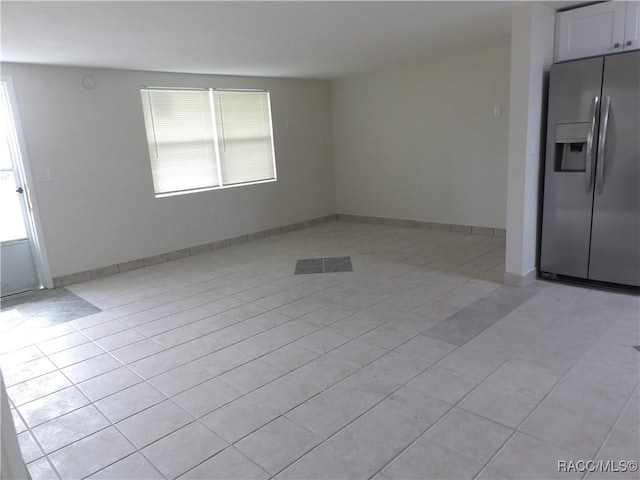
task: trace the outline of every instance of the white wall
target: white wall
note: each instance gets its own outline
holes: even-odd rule
[[[538,213],[539,173],[543,155],[541,147],[545,107],[545,71],[549,72],[553,60],[555,12],[551,6],[533,2],[516,3],[512,8],[511,93],[511,103],[508,157],[508,189],[507,236],[505,270],[505,284],[525,285],[535,278]]]
[[[331,135],[330,91],[328,82],[195,75],[9,64],[2,64],[2,73],[13,78],[29,157],[53,276],[60,276],[185,248],[335,213],[335,192]],[[177,86],[267,88],[271,93],[274,135],[278,174],[278,182],[157,199],[154,196],[139,91],[141,86]],[[94,76],[96,87],[89,90],[81,85],[84,75]],[[49,169],[53,179],[49,182],[38,181],[39,171]]]
[[[504,228],[506,211],[509,75],[509,47],[496,47],[422,64],[416,64],[368,75],[339,80],[332,83],[334,151],[338,213],[400,218],[443,223]],[[502,107],[502,115],[495,118],[493,109],[496,104]]]

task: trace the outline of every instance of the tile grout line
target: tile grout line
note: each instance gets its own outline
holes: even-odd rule
[[[196,308],[195,306],[194,308]],[[122,316],[121,318],[123,318]],[[147,323],[149,323],[148,321]],[[161,318],[162,318],[162,317],[161,316]],[[134,326],[134,328],[135,328],[135,327]],[[145,334],[145,336],[146,336],[146,335]]]
[[[229,446],[233,446],[238,442],[247,437],[256,431],[262,428],[280,418],[285,417],[288,412],[296,408],[300,405],[313,398],[319,395],[328,389],[328,388],[325,389],[311,396],[304,400],[299,404],[295,405],[285,412],[279,415],[270,421],[263,425],[252,431],[247,433],[247,434],[231,443],[226,441],[221,437],[214,431],[210,429],[207,425],[203,424],[200,420],[205,416],[216,411],[220,410],[235,401],[246,396],[262,387],[267,385],[287,375],[292,372],[285,372],[280,376],[268,383],[255,388],[255,389],[249,391],[238,397],[237,397],[230,401],[220,406],[208,413],[197,418],[192,415],[188,412],[183,409],[180,405],[175,403],[172,399],[172,397],[165,397],[179,408],[182,410],[194,419],[191,423],[190,421],[187,425],[184,425],[173,431],[155,440],[151,443],[148,445],[143,448],[145,448],[165,438],[176,431],[186,426],[194,423],[198,423],[202,425],[224,441],[228,444],[228,445],[227,449]],[[252,362],[250,361],[243,364],[239,365],[228,371],[215,376],[210,379],[200,383],[199,385],[206,382],[219,377],[225,373],[227,373],[246,364]],[[212,458],[220,452],[216,453],[210,457],[208,457],[201,462],[190,469],[191,470],[192,470],[198,466]],[[373,360],[359,369],[353,372],[354,373],[355,373],[376,360],[383,357],[384,356],[390,352],[387,352],[380,357],[379,357]],[[150,406],[136,413],[129,416],[124,419],[120,420],[121,421],[131,417],[136,414],[146,410],[153,407],[154,406]],[[296,423],[301,429],[302,428],[315,436],[317,436],[318,435],[312,432],[311,432],[304,427],[299,425]],[[296,369],[301,367],[307,364],[308,363],[310,363],[314,360],[320,357],[316,357],[308,362],[296,368]],[[281,348],[291,344],[298,340],[297,338],[296,340],[292,341],[287,344],[286,344],[279,348]],[[267,352],[269,353],[264,354],[260,357],[258,357],[252,360],[256,360],[266,355],[271,352]],[[341,345],[337,347],[329,351],[332,351],[338,348],[343,345]],[[116,423],[112,423],[112,426],[117,427]],[[136,450],[142,454],[141,449]],[[126,437],[122,432],[118,429],[119,432]],[[183,475],[188,472],[184,472],[180,475]],[[324,441],[319,443],[318,445],[325,442]],[[254,463],[255,463],[252,459],[248,459],[250,460]],[[147,380],[143,380],[143,381],[148,383]],[[225,380],[220,380],[224,383],[227,383],[223,381]],[[309,335],[316,332],[311,332]],[[274,327],[272,328],[276,328],[278,327]],[[191,363],[193,362],[189,362],[187,363]],[[341,381],[344,379],[339,380]],[[234,388],[236,387],[231,386]],[[338,382],[335,383],[339,383],[339,381]],[[364,411],[363,416],[365,412]],[[242,453],[241,450],[240,453]],[[304,337],[299,337],[302,338]],[[189,390],[184,390],[187,391]],[[262,468],[264,467],[259,467]]]
[[[335,323],[341,321],[339,320],[336,321],[326,325],[321,325],[319,326],[314,324],[314,327],[320,327],[315,330],[315,331],[301,337],[295,339],[273,351],[276,351],[280,349],[280,348],[284,348],[285,346],[293,344],[300,339],[319,331],[321,331],[328,328]],[[276,307],[269,309],[266,310],[265,313],[268,312],[275,311],[285,305],[296,302],[296,301],[301,300],[305,298],[309,298],[311,296],[316,294],[314,293],[309,293],[297,299]],[[196,338],[200,338],[205,337],[209,335],[214,332],[216,332],[220,330],[225,330],[223,329],[231,327],[237,325],[238,325],[249,320],[250,319],[254,317],[249,317],[246,319],[244,319],[236,322],[228,326],[222,328],[209,333],[203,334]],[[377,325],[372,329],[368,330],[368,331],[361,334],[357,336],[350,339],[349,341],[356,339],[358,339],[368,332],[377,328],[392,321],[391,319],[383,323],[384,324]],[[159,335],[160,335],[163,333],[169,332],[178,328],[189,325],[190,324],[185,324],[187,325],[183,325],[174,328],[153,336],[149,337],[146,338],[149,339],[150,339],[157,343],[159,343],[152,337]],[[378,304],[376,303],[375,303],[370,306],[356,311],[357,312],[352,313],[345,317],[343,317],[343,319],[347,318],[360,312],[365,311],[365,310],[374,306]],[[381,286],[389,282],[394,277],[383,277],[385,278],[381,281],[377,282],[377,285]],[[305,321],[300,318],[307,314],[306,313],[302,315],[300,315],[298,316],[293,318],[287,322],[285,323],[288,323],[293,320],[296,319],[304,322]],[[474,272],[473,274],[472,272],[473,277],[471,278],[476,279],[482,278],[482,275]],[[320,292],[323,290],[333,288],[332,286],[328,287],[322,286],[320,290],[316,290],[316,292]],[[226,372],[221,373],[219,376],[234,370],[237,368],[245,364],[243,364],[238,366],[237,366],[230,370]],[[398,274],[394,275],[397,277],[401,277],[406,273],[408,272],[404,271],[403,271]],[[260,359],[272,352],[268,352],[264,354],[258,357],[253,358],[255,359]],[[377,255],[376,258],[381,259],[386,257],[388,255]],[[324,307],[319,307],[315,309],[310,311],[311,312],[306,312],[308,313],[319,310],[320,309]],[[315,395],[318,395],[325,391],[326,391],[331,387],[327,387],[329,388],[326,388],[317,394]],[[448,271],[454,271],[458,269],[458,267],[454,267],[453,269],[445,270]],[[397,294],[390,296],[392,297],[387,297],[390,299],[394,297],[395,296],[400,295],[400,293],[395,293]],[[258,333],[263,333],[266,331],[270,330],[271,329],[267,329],[267,330],[259,332],[254,335],[251,335],[253,336],[260,334]],[[280,418],[281,416],[285,416],[290,410],[288,410],[288,411],[276,418]],[[280,378],[285,375],[291,372],[285,372],[284,374],[276,378]],[[341,380],[338,381],[338,383],[346,378],[347,378],[355,372],[354,372],[346,377],[345,377]],[[253,303],[254,302],[249,302],[242,300],[244,303],[245,304]],[[243,340],[238,340],[240,341],[231,344],[228,346],[234,345],[237,343],[242,341]],[[134,330],[136,330],[136,327],[129,327],[129,329]],[[194,362],[192,359],[191,361],[189,361],[185,364],[189,364]],[[351,297],[357,295],[357,293],[354,293],[349,296]],[[432,368],[430,367],[434,365],[438,363],[437,362],[427,367],[428,368]],[[226,296],[231,297],[236,294],[232,294]],[[327,305],[331,305],[336,303],[338,302],[333,302],[329,304]],[[128,365],[129,364],[124,364],[125,367],[129,368]],[[165,350],[169,350],[171,348],[166,348],[165,346]],[[299,365],[301,366],[296,367],[296,369],[301,367],[303,365]],[[361,367],[360,369],[356,371],[356,372],[360,370],[365,367]],[[414,337],[418,335],[416,334],[411,338],[416,338]],[[388,352],[383,355],[383,357],[388,354]],[[143,381],[147,382],[147,379],[143,379]],[[294,460],[293,463],[296,463],[297,461],[298,460]],[[91,341],[95,343],[95,340],[89,340]],[[314,360],[310,360],[308,363],[312,362]],[[171,401],[173,400],[171,398],[167,398]],[[467,264],[471,263],[471,261],[470,261],[465,264]],[[297,408],[297,406],[295,406],[291,408]],[[441,418],[445,416],[447,414],[444,414]],[[377,302],[380,303],[385,300],[381,300],[383,301]],[[221,348],[225,349],[227,346]],[[215,314],[211,316],[215,316],[217,314]],[[164,345],[160,344],[160,345],[164,347]],[[199,419],[194,420],[197,421],[199,421]],[[100,375],[104,374],[105,373],[101,373]],[[303,404],[306,400],[302,402]],[[289,287],[292,288],[296,288],[294,287]],[[250,337],[246,337],[248,338],[251,338],[251,336]],[[218,407],[221,408],[225,408],[223,407]],[[414,269],[414,271],[416,270],[418,269]],[[186,287],[184,288],[188,288],[190,287]],[[346,297],[344,298],[348,298],[350,297]],[[273,327],[271,328],[275,328],[277,327]],[[184,342],[182,343],[186,343],[188,342]],[[338,348],[340,347],[336,347],[334,348]],[[323,355],[322,353],[319,355]],[[142,358],[146,358],[148,357],[144,357]],[[524,345],[523,347],[520,348],[524,348]],[[372,362],[375,361],[374,359]],[[167,371],[171,371],[171,368],[170,370]],[[274,380],[271,381],[275,381],[275,378]],[[268,382],[267,384],[264,385],[268,385]],[[114,426],[116,425],[114,424],[113,424]],[[240,283],[242,282],[241,280]],[[249,290],[251,289],[250,287]],[[382,357],[377,357],[380,358]],[[505,360],[506,361],[509,359]],[[154,377],[149,377],[152,378]],[[217,377],[212,377],[215,378]],[[398,387],[401,388],[403,387]],[[552,389],[553,391],[553,386]],[[368,409],[367,412],[369,411]],[[305,427],[300,427],[303,428]],[[160,437],[163,438],[165,437]],[[284,467],[287,468],[289,467]]]
[[[45,452],[37,436],[32,431],[32,427],[25,421],[25,425],[27,428],[32,439],[36,442],[48,464],[52,467],[53,471],[62,479],[62,476],[55,465],[52,460],[49,459],[49,454]],[[64,388],[75,388],[91,405],[91,402],[84,394],[81,390],[77,389],[74,382],[73,382],[56,366],[57,370],[65,379],[71,383],[71,385]],[[48,356],[40,349],[39,345],[34,343],[33,345],[43,354],[43,357],[48,359]],[[85,405],[66,413],[74,412],[85,406]],[[64,389],[61,389],[44,396],[47,396],[56,393]],[[40,397],[31,401],[35,401],[45,397]],[[42,425],[48,422],[43,422],[35,427]],[[17,405],[16,410],[20,413]],[[55,417],[56,419],[65,414]]]
[[[122,435],[126,438],[129,443],[131,443],[136,450],[137,451],[142,454],[141,450],[136,448],[131,442],[117,426],[117,424],[112,422],[112,421],[105,417],[107,419],[106,420],[111,424],[90,434],[86,436],[76,440],[70,444],[64,446],[59,448],[54,451],[48,453],[44,453],[44,450],[40,445],[38,441],[38,446],[39,446],[44,456],[45,457],[46,457],[48,462],[51,463],[48,458],[48,455],[57,451],[61,450],[61,449],[66,447],[83,439],[87,438],[87,437],[106,429],[110,427],[111,426],[115,427],[121,435]],[[168,397],[160,392],[166,399],[167,400],[171,401],[171,402],[186,413],[193,418],[194,418],[193,422],[189,422],[188,426],[189,425],[193,423],[197,422],[203,425],[208,429],[210,430],[208,427],[200,422],[200,418],[203,418],[201,417],[197,418],[193,417],[190,413],[185,411],[181,406],[175,403],[172,399],[172,397]],[[120,363],[124,365],[123,366],[139,377],[142,381],[143,382],[148,384],[148,380],[149,379],[146,379],[137,374],[136,372],[131,370],[128,366],[128,364],[125,364],[116,358],[111,355],[111,353],[107,351],[104,352],[108,354]],[[218,410],[225,407],[226,406],[233,401],[243,397],[263,386],[267,385],[268,383],[266,384],[261,386],[244,394],[225,404],[213,410],[214,411]],[[258,357],[257,357],[249,361],[237,366],[230,370],[228,371],[233,371],[233,370],[242,366],[246,364],[252,362],[250,361],[256,360],[272,352],[268,352]],[[137,414],[149,409],[158,404],[156,402],[156,404],[149,406],[142,410],[120,420],[119,421],[119,422],[125,420],[130,417]],[[170,432],[167,434],[151,443],[150,445],[173,433],[181,428],[184,428],[186,425],[183,425],[183,426],[177,429],[172,432]],[[94,402],[89,399],[85,396],[83,392],[80,391],[81,394],[86,398],[90,405],[94,405],[95,408],[98,408],[98,409],[103,416],[105,415],[100,411],[99,407],[95,407]],[[225,373],[229,372],[227,371],[215,376],[208,380],[206,380],[194,386],[190,388],[192,388],[196,386],[206,382],[215,378],[217,378]],[[289,345],[293,343],[301,338],[305,338],[303,337],[313,334],[311,333],[315,333],[315,331],[304,336],[290,342],[278,348],[281,348],[287,345]],[[54,418],[53,421],[55,418],[59,418],[70,413],[71,413],[84,407],[85,406],[82,406],[70,412],[67,412],[64,414]],[[271,381],[274,381],[278,379],[279,378],[281,378],[292,372],[284,372],[283,375],[280,376],[273,380]],[[125,388],[116,392],[114,392],[110,395],[109,396],[116,394],[124,390],[126,390],[126,388],[131,388],[129,387],[125,387]],[[237,343],[241,342],[242,340],[239,341],[234,343],[226,346],[222,348],[227,348],[227,347],[235,345]],[[67,380],[71,381],[71,380],[67,378],[65,374],[59,369],[57,370],[61,372],[60,373],[64,375]],[[95,378],[105,373],[110,373],[108,372],[104,372],[102,373],[90,378]],[[239,322],[237,322],[234,324],[233,325],[240,323],[253,317],[250,317],[246,319]],[[30,434],[33,439],[37,441],[37,439],[31,432]],[[95,340],[90,339],[92,338],[86,337],[90,340],[88,341],[91,342],[95,343]],[[276,328],[281,325],[277,325],[279,326],[276,326],[266,330],[264,331],[268,331],[274,328]],[[194,361],[186,361],[188,362],[184,365],[194,363]],[[296,319],[294,318],[292,318],[292,319],[284,324],[289,323],[294,320]],[[71,382],[73,387],[76,387],[76,384],[73,382]],[[308,400],[322,392],[317,392],[319,393],[307,399]],[[149,384],[154,390],[156,390],[155,387],[152,386],[154,385]],[[44,354],[42,355],[46,358],[48,358],[48,355]],[[285,415],[286,414],[282,414],[278,417],[275,418],[279,418]],[[25,424],[28,428],[30,431],[30,427],[25,422]],[[292,407],[289,411],[298,406],[297,404],[296,406]],[[206,336],[209,334],[205,334],[200,337],[197,338],[200,338],[204,336]],[[314,360],[315,360],[315,358],[307,362],[308,363],[309,363]],[[111,464],[106,466],[102,469],[106,468],[111,465]],[[224,327],[220,329],[218,330],[221,330],[228,327]],[[331,350],[331,351],[335,349],[336,348],[339,348],[339,346],[338,346]],[[248,435],[254,432],[250,432],[249,434],[245,435],[245,437]],[[143,357],[143,359],[146,358],[150,357],[148,355],[147,357]],[[159,374],[157,375],[159,375],[167,372],[163,372]],[[319,328],[317,331],[322,329],[323,328]],[[78,362],[76,363],[81,363],[82,361]],[[184,391],[188,391],[190,389],[188,389]],[[122,460],[120,459],[115,462]],[[225,383],[227,383],[223,381],[225,380],[221,380]],[[214,431],[213,433],[217,435]],[[254,317],[257,316],[260,314],[254,316]],[[136,328],[134,327],[129,327],[132,328]],[[264,333],[265,332],[260,332],[260,333]],[[56,353],[60,353],[58,352],[53,352]],[[302,365],[301,366],[296,368],[300,368]],[[44,422],[43,424],[46,423],[48,422]],[[58,338],[60,337],[56,337],[54,338]],[[64,388],[68,388],[70,387],[66,387]],[[53,392],[51,393],[55,393],[57,392]],[[207,459],[205,461],[209,459],[207,457]],[[89,378],[90,379],[85,379],[87,380],[91,379]],[[259,333],[257,334],[256,335],[260,334]],[[70,347],[73,348],[75,347]],[[150,355],[151,356],[154,354]],[[372,360],[373,361],[376,359]],[[114,370],[109,370],[112,371]],[[38,377],[33,377],[36,378]],[[152,378],[154,377],[149,377]],[[208,412],[211,413],[213,412]],[[44,457],[39,457],[42,458]]]
[[[601,454],[604,447],[612,435],[615,429],[618,428],[618,423],[620,419],[624,414],[627,407],[632,403],[635,390],[639,387],[636,385],[633,391],[632,391],[620,412],[616,417],[616,418],[604,439],[598,448],[596,452],[593,457],[594,461],[600,453]],[[590,472],[586,471],[581,478],[585,478]]]
[[[215,330],[206,334],[205,334],[201,336],[206,336],[217,331],[222,330],[231,326],[241,323],[254,317],[259,315],[261,314],[257,314],[252,317],[248,317],[248,318],[235,323],[226,327],[223,327],[217,330]],[[155,335],[154,336],[160,335],[169,331],[174,330],[178,328],[180,328],[184,326],[188,326],[190,323],[194,323],[195,321],[180,326],[173,329],[168,330]],[[399,295],[400,294],[396,294],[394,295],[386,299],[384,299],[379,302],[373,304],[369,307],[367,308],[370,308],[377,304],[378,303],[382,303],[380,302],[384,301],[394,297],[393,296],[395,296]],[[341,321],[342,320],[349,317],[350,316],[352,316],[360,312],[354,312],[354,313],[342,318]],[[323,329],[327,327],[328,327],[334,323],[335,323],[340,320],[337,320],[336,322],[332,322],[332,324],[329,324],[322,327],[319,330]],[[84,329],[79,329],[75,327],[73,328],[80,333],[83,333],[83,335],[85,334],[81,331]],[[142,334],[146,337],[151,340],[155,341],[153,338],[153,336],[150,337],[144,334]],[[130,327],[124,330],[134,329],[137,330],[137,328],[135,325],[134,327]],[[91,339],[92,338],[87,337],[89,341],[95,343],[95,340]],[[110,353],[110,351],[107,351],[98,345],[98,347],[105,351],[106,353]],[[266,313],[274,310],[267,310],[268,311],[264,312],[262,313]],[[147,357],[143,357],[140,359],[137,360],[141,360],[148,357],[147,355]],[[162,320],[160,319],[165,318],[167,317],[162,317],[158,319],[157,320]],[[151,322],[147,322],[147,323],[151,323],[156,320],[152,320]],[[80,345],[75,345],[77,346],[72,347],[68,348],[70,349]],[[324,307],[319,307],[319,308],[315,310],[318,310]],[[228,309],[225,311],[231,310],[234,308],[230,308],[232,309]],[[386,322],[385,323],[387,323],[393,319],[391,319]],[[81,362],[85,360],[83,360],[75,363],[79,363]],[[170,314],[166,316],[170,316],[174,314]],[[160,346],[164,347],[164,345],[160,344]],[[220,312],[218,313],[224,313],[224,311]],[[219,314],[215,314],[211,316],[214,316]],[[67,350],[69,349],[64,349],[61,351]],[[378,326],[382,326],[384,323],[382,324]],[[58,337],[54,337],[54,339],[56,338],[60,338]],[[148,356],[152,356],[154,354],[152,354]],[[377,328],[379,327],[374,327],[374,329]],[[116,359],[118,358],[115,359],[119,361],[121,360]],[[207,318],[211,318],[209,317],[204,317]],[[192,308],[196,308],[198,307],[194,307]],[[117,320],[119,319],[115,319],[113,320]],[[86,328],[90,328],[92,327],[88,327]],[[367,332],[363,332],[363,334],[365,333]],[[101,337],[99,338],[103,338],[105,337]],[[58,353],[60,352],[56,352],[54,353]],[[96,325],[97,326],[101,324]],[[269,330],[268,328],[267,332]],[[310,313],[312,312],[307,312]],[[300,317],[295,317],[298,318]],[[107,322],[102,322],[105,323]],[[118,333],[120,332],[115,332]],[[109,336],[111,335],[106,335]],[[138,342],[133,342],[136,343]],[[183,342],[186,343],[188,342]]]
[[[89,339],[90,341],[95,342],[93,340]],[[127,366],[126,363],[125,366]],[[320,330],[323,328],[319,329]],[[292,343],[294,342],[289,342]],[[107,373],[109,372],[104,372]],[[134,373],[135,375],[135,372],[133,372]],[[116,393],[118,392],[113,392]],[[302,338],[304,338],[303,336]],[[260,358],[259,356],[258,358]],[[121,361],[120,363],[122,363]],[[92,401],[91,403],[93,403]],[[239,323],[239,322],[238,321],[238,323]],[[326,328],[326,327],[325,326],[325,328]],[[313,333],[313,332],[312,331],[312,333]],[[107,351],[107,353],[108,353],[108,352]],[[263,356],[264,356],[264,355],[263,354]],[[116,358],[116,360],[117,360],[117,359]],[[130,370],[130,369],[129,368],[129,370]],[[138,374],[136,374],[136,375],[137,375]],[[92,378],[93,378],[93,377],[92,376]],[[215,378],[215,377],[214,376],[214,378]],[[146,380],[145,379],[145,381],[146,381]],[[74,383],[74,385],[75,385],[75,384]],[[68,413],[69,413],[69,412],[68,411]]]
[[[144,322],[146,323],[150,323],[156,320],[158,320],[162,318],[167,318],[165,317],[170,316],[174,314],[168,314],[170,315],[163,316],[149,322]],[[198,294],[194,294],[189,297],[183,297],[185,298],[189,298],[195,296],[199,295]],[[125,317],[120,317],[115,319],[122,319],[129,315],[126,315]],[[297,288],[295,287],[291,287],[287,289],[284,290],[288,290],[292,288]],[[289,302],[287,303],[291,303],[297,300],[292,300],[294,301]],[[212,303],[214,302],[210,302],[208,303]],[[248,303],[252,303],[254,302],[250,302]],[[194,307],[192,308],[196,308],[198,307]],[[134,326],[134,328],[136,327],[138,326]],[[218,312],[221,313],[223,312]],[[238,293],[237,291],[236,293]],[[233,296],[232,294],[231,296]],[[284,306],[283,304],[282,306]],[[277,308],[279,308],[278,306]],[[107,309],[106,311],[108,311]],[[215,313],[214,315],[216,315]],[[255,300],[254,301],[255,303]]]
[[[45,457],[47,461],[60,478],[62,478],[60,473],[54,464],[52,460],[49,459],[49,455],[50,455],[61,450],[79,442],[95,434],[105,430],[111,427],[113,427],[117,430],[119,434],[123,436],[128,443],[136,450],[125,457],[119,458],[113,462],[99,470],[98,471],[102,470],[112,465],[125,458],[138,452],[141,454],[143,453],[132,443],[126,435],[124,435],[116,425],[117,424],[113,422],[96,406],[95,406],[94,402],[89,399],[82,390],[77,387],[77,384],[67,377],[67,376],[62,370],[58,368],[58,371],[72,384],[66,388],[73,388],[76,390],[87,400],[88,404],[79,407],[56,417],[47,421],[37,425],[36,427],[57,419],[77,411],[89,405],[93,406],[108,423],[106,426],[90,433],[90,434],[75,440],[72,442],[57,449],[47,453],[45,451],[37,437],[32,431],[32,427],[26,422],[24,422],[32,438],[37,444],[44,456],[37,459],[33,461],[35,461]],[[121,363],[119,360],[111,355],[110,352],[105,351],[105,353],[109,355],[117,361]],[[141,378],[142,382],[138,383],[147,382],[135,372],[131,372]],[[95,378],[105,373],[109,373],[109,371],[95,376],[88,379]],[[157,470],[155,466],[152,462],[148,462],[153,466],[153,468]],[[45,396],[56,393],[61,390],[56,391],[51,393]],[[94,340],[89,338],[89,342],[93,342],[95,344]],[[36,344],[33,345],[40,350],[39,346]],[[92,475],[98,472],[96,471],[91,473],[88,475]],[[46,359],[48,356],[41,351]],[[32,400],[35,401],[45,397],[39,397],[38,399]],[[119,392],[123,390],[119,390],[118,392],[114,392],[114,394]],[[127,365],[122,365],[127,368]],[[53,353],[59,353],[58,351]],[[99,349],[101,347],[98,345]],[[76,363],[81,363],[80,361]],[[152,388],[154,386],[150,385]],[[18,406],[15,407],[18,409]]]
[[[439,360],[428,366],[425,370],[420,372],[395,389],[393,391],[359,415],[344,425],[338,430],[308,451],[290,463],[279,471],[275,473],[272,477],[276,476],[286,469],[293,465],[299,460],[316,449],[350,425],[365,415],[372,410],[378,405],[384,401],[389,398],[399,390],[404,387],[413,380],[422,374],[437,363]],[[391,352],[395,352],[395,348],[391,349],[380,357],[377,358],[355,371],[321,391],[304,401],[302,404],[311,399],[319,395],[324,392],[328,391],[331,387],[339,383],[348,378],[372,363],[387,355]],[[459,402],[450,406],[452,407],[446,411],[440,418],[430,426],[414,441],[410,443],[410,444],[378,471],[372,476],[374,476],[377,474],[388,465],[411,445],[421,437],[434,425],[459,403]],[[399,345],[396,348],[406,343],[421,334],[417,334],[412,337]],[[441,360],[450,354],[458,350],[462,346],[457,346],[455,349],[440,359]],[[280,416],[286,416],[286,414],[299,406],[300,405],[296,405]],[[305,427],[298,424],[294,421],[295,424],[308,431]],[[391,319],[379,326],[381,326],[392,321],[394,319]],[[364,333],[353,339],[356,339],[368,332],[364,332]],[[249,433],[237,441],[239,441],[247,436],[251,434]],[[275,419],[265,424],[266,425],[276,420]],[[508,360],[507,358],[503,364]],[[315,435],[313,432],[309,432]]]
[[[285,415],[304,403],[309,400],[325,392],[331,387],[342,381],[361,370],[367,366],[385,356],[394,350],[385,349],[389,350],[381,356],[374,359],[369,362],[348,375],[313,395],[307,398],[300,403],[295,405],[285,412],[279,415],[270,421],[231,443],[230,445],[232,446],[243,439],[247,437],[256,431],[260,429],[273,422],[279,418],[284,417],[289,418]],[[308,362],[299,366],[292,370],[284,373],[280,376],[268,383],[260,386],[222,405],[210,412],[196,419],[196,421],[200,423],[200,419],[209,414],[219,410],[229,405],[234,401],[246,396],[255,391],[275,381],[312,362],[321,357],[316,357]],[[326,439],[323,439],[319,444],[315,446],[312,450],[320,446],[320,445],[343,429],[343,428],[352,423],[367,413],[377,405],[395,393],[396,389],[388,395],[359,415],[351,421],[346,424],[340,429]],[[234,370],[254,360],[257,360],[267,355],[272,352],[268,352],[250,361],[243,364],[239,365],[228,371],[220,374],[212,378],[217,378],[224,374]],[[329,327],[327,326],[319,329],[304,336],[290,342],[280,347],[276,350],[292,344],[304,337],[311,335],[316,332],[323,329]],[[321,356],[331,352],[344,345],[344,343],[328,351],[321,355]],[[315,436],[318,435],[310,431],[304,427],[294,422],[297,425]],[[287,468],[300,458],[310,452],[311,450],[309,450],[300,457],[284,468]],[[193,467],[194,468],[202,463],[206,462],[208,460],[213,457],[209,457],[199,464]],[[413,377],[404,384],[397,389],[401,388],[415,377]],[[345,343],[349,343],[349,342],[358,338],[359,337],[355,337]],[[415,375],[417,376],[423,373],[423,371]],[[156,439],[153,443],[154,443],[162,439]],[[210,380],[207,380],[197,385],[204,383]],[[211,431],[215,434],[218,435],[215,431]],[[281,472],[278,472],[272,476],[274,476]],[[207,426],[202,424],[210,430]],[[276,329],[277,327],[271,327]],[[232,344],[228,346],[236,345]],[[292,319],[292,321],[296,319]],[[224,380],[222,380],[225,384]],[[237,342],[238,343],[242,341]]]
[[[526,347],[533,339],[531,341],[524,344],[515,352],[508,357],[488,375],[480,382],[462,397],[444,414],[431,425],[426,430],[381,468],[373,474],[370,478],[372,478],[383,471],[386,467],[390,465],[413,445],[419,441],[430,429],[434,427],[443,420],[447,413],[455,408],[459,408],[484,419],[500,425],[513,431],[505,440],[502,445],[481,468],[474,477],[475,478],[487,468],[490,463],[504,447],[507,443],[517,432],[519,427],[513,428],[477,413],[468,411],[464,407],[460,407],[459,404],[476,390],[496,371],[505,364],[520,351]],[[546,397],[564,377],[558,380],[545,396],[537,405],[535,409],[521,422],[521,426],[531,416]],[[473,339],[469,339],[465,344],[459,346],[454,350],[445,356],[443,359],[452,354],[456,351],[464,346],[467,342]],[[460,454],[471,460],[475,462],[476,461],[462,454]],[[559,313],[557,318],[551,323],[554,323],[561,314]],[[449,450],[449,448],[442,445],[439,445]],[[437,361],[434,365],[438,363]]]
[[[421,371],[388,394],[380,400],[371,406],[362,413],[345,424],[339,429],[321,442],[274,474],[273,477],[275,477],[310,453],[315,450],[355,422],[371,411],[377,406],[395,394],[400,389],[406,386],[411,381],[422,374],[431,367],[431,365],[425,369]],[[333,386],[337,384],[366,367],[375,361],[391,353],[393,350],[390,351],[381,356],[344,378],[329,387]],[[290,411],[294,409],[293,408],[283,414],[283,416]],[[297,426],[303,427],[294,422]],[[328,390],[328,388],[323,391],[323,392]]]
[[[624,414],[627,408],[631,403],[635,394],[635,390],[638,389],[638,384],[637,382],[634,388],[629,395],[624,405],[617,416],[608,432],[598,448],[596,452],[593,456],[594,461],[602,451],[607,442],[611,437],[615,429],[618,428],[618,423],[620,419]],[[602,334],[592,343],[595,343],[601,339],[607,331],[603,331]],[[590,472],[586,471],[581,478],[585,478]]]
[[[521,427],[536,413],[544,401],[567,376],[573,368],[586,354],[589,348],[599,340],[605,332],[603,332],[592,340],[582,354],[564,374],[554,384],[544,396],[536,405],[532,411],[523,419],[504,443],[494,454],[484,466],[480,473],[487,468],[490,463],[503,451],[508,441],[518,433],[534,438],[539,441],[554,448],[561,448],[549,442],[534,435],[520,432]],[[550,325],[556,323],[560,317],[559,315]],[[573,307],[579,302],[575,301],[572,305]],[[615,428],[615,421],[613,428]]]

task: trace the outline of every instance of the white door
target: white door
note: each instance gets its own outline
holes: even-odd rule
[[[31,228],[31,207],[26,183],[24,179],[22,160],[14,119],[9,98],[8,86],[6,82],[0,82],[0,206],[0,268],[1,295],[4,296],[39,288],[41,284],[34,260],[34,255],[33,228]]]

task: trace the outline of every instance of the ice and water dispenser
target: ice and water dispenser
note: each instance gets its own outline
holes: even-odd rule
[[[555,171],[560,172],[586,172],[588,140],[589,133],[591,126],[589,122],[583,123],[573,123],[557,124],[555,130]]]

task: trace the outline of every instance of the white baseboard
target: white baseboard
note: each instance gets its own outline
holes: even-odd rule
[[[534,269],[524,275],[520,275],[508,272],[505,272],[503,282],[506,285],[520,287],[525,287],[533,283],[536,279],[536,270]]]

